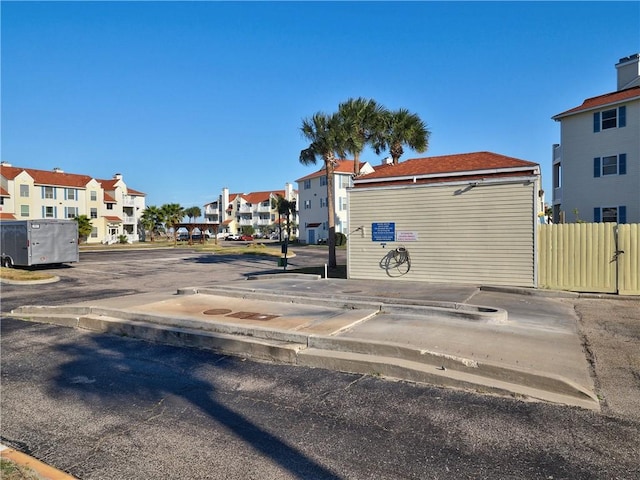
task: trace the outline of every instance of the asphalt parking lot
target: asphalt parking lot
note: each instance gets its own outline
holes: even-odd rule
[[[195,350],[159,346],[121,337],[98,335],[73,329],[3,321],[3,440],[82,478],[265,478],[368,478],[630,478],[640,475],[640,447],[630,439],[640,436],[638,353],[640,334],[637,300],[583,298],[559,300],[576,315],[602,407],[599,413],[554,405],[536,404],[341,373],[240,361]],[[149,293],[170,294],[187,285],[220,285],[252,275],[280,271],[272,258],[206,255],[183,249],[152,252],[115,252],[82,254],[80,264],[56,270],[61,282],[38,286],[2,285],[2,312],[27,304],[57,305]],[[327,250],[309,248],[290,261],[290,268],[323,264]],[[440,294],[455,299],[458,289],[440,285]],[[386,295],[406,294],[406,288],[390,288]],[[393,434],[395,449],[384,439]],[[170,461],[177,456],[188,461],[180,464]],[[217,394],[208,400],[212,386]]]

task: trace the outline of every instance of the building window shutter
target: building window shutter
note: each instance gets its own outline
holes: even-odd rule
[[[595,223],[599,223],[601,220],[601,216],[600,218],[601,211],[599,207],[595,207],[594,210],[594,221]]]
[[[42,206],[42,218],[46,218],[45,215],[46,215],[46,211],[45,206]]]
[[[626,206],[619,206],[618,211],[618,223],[625,224],[623,223],[627,223],[626,218]]]
[[[619,168],[618,170],[620,175],[622,175],[626,174],[626,154],[620,154],[619,157]]]
[[[595,112],[593,115],[593,129],[594,133],[596,133],[600,131],[600,112]]]
[[[626,126],[626,106],[620,106],[618,112],[618,126],[621,128]]]
[[[600,157],[595,157],[594,160],[594,177],[599,177],[601,176]]]

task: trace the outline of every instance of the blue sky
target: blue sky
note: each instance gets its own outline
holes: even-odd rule
[[[19,167],[53,169],[108,179],[121,172],[128,186],[146,193],[148,206],[179,202],[183,207],[200,206],[217,198],[223,186],[235,193],[278,189],[321,167],[300,165],[298,155],[307,144],[300,134],[301,120],[320,110],[329,113],[350,97],[372,98],[391,109],[406,108],[420,115],[432,131],[429,150],[423,155],[407,150],[402,159],[486,150],[540,163],[548,202],[550,194],[552,143],[559,143],[560,128],[550,117],[582,103],[583,99],[616,89],[615,63],[621,58],[640,51],[640,2],[30,2],[1,2],[2,76],[1,159]],[[384,156],[366,151],[361,158],[377,165]]]

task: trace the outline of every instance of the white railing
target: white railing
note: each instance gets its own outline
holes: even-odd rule
[[[135,206],[135,197],[133,197],[125,195],[124,197],[123,195],[123,206],[131,206],[131,207]]]

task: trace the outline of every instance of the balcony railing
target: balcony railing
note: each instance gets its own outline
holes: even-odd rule
[[[131,206],[131,207],[135,206],[135,197],[133,197],[125,195],[124,197],[123,195],[123,200],[122,205],[125,206]]]

